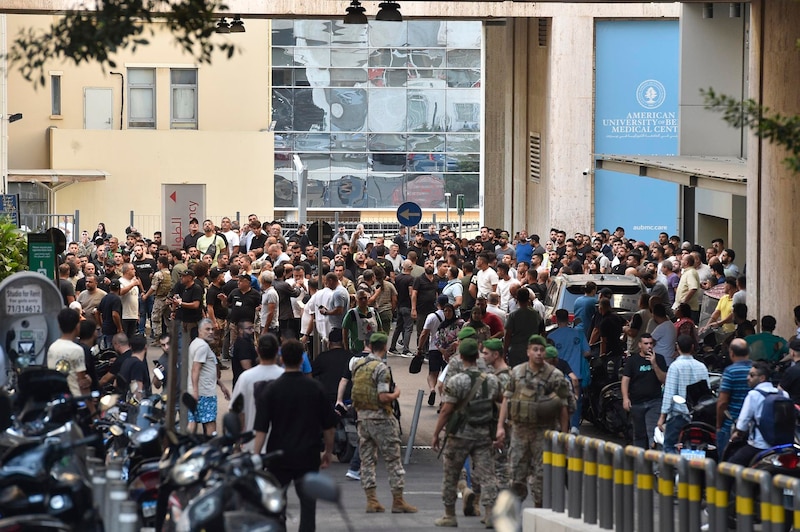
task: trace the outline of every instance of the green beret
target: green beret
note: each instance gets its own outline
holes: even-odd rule
[[[550,345],[546,347],[545,352],[545,357],[549,359],[550,358],[557,358],[558,356],[558,350],[553,346]]]
[[[474,328],[469,326],[464,326],[459,332],[457,336],[458,340],[461,340],[475,337],[477,333]]]
[[[547,343],[544,337],[538,334],[533,334],[535,335],[530,336],[528,340],[528,345],[538,344],[539,345],[546,348],[548,344]]]
[[[483,346],[487,349],[494,351],[503,351],[503,343],[500,339],[494,338],[483,341]]]
[[[477,341],[471,338],[467,338],[460,342],[459,347],[459,353],[463,356],[473,357],[477,356],[478,350],[478,345]]]
[[[370,337],[369,344],[388,344],[388,335],[381,333],[373,333]]]

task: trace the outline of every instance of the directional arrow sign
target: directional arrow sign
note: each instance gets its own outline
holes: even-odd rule
[[[411,202],[405,202],[398,207],[397,214],[397,218],[400,224],[409,227],[414,226],[419,224],[422,218],[422,212],[421,208],[417,203]]]

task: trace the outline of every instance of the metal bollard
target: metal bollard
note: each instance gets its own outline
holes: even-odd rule
[[[122,459],[113,458],[108,460],[106,471],[106,478],[105,493],[102,508],[102,514],[104,523],[110,523],[114,519],[114,514],[110,512],[111,505],[110,498],[112,482],[121,481],[122,471]]]
[[[783,531],[787,516],[790,520],[794,530],[800,530],[800,479],[783,475],[777,475],[772,479],[771,496],[773,512],[773,526],[775,530]],[[788,516],[783,507],[784,493],[787,489],[792,491],[792,510]]]
[[[744,532],[753,530],[755,525],[754,512],[754,503],[755,493],[754,486],[750,483],[746,481],[743,475],[744,469],[743,467],[736,472],[736,501],[737,531]]]
[[[580,519],[582,512],[583,472],[584,467],[583,462],[583,457],[588,441],[588,437],[580,436],[570,438],[568,445],[568,483],[569,489],[568,516],[572,518]]]
[[[545,432],[543,444],[543,488],[543,508],[552,508],[552,450],[553,444],[552,435],[556,432],[549,430]]]
[[[600,440],[594,439],[588,439],[584,446],[583,472],[584,476],[582,481],[583,483],[583,514],[584,522],[588,524],[597,524],[597,499],[598,485],[597,481],[598,467],[597,450]]]
[[[651,462],[645,461],[645,450],[640,448],[632,448],[630,447],[626,449],[626,453],[634,453],[634,469],[636,477],[635,487],[636,495],[638,517],[637,528],[638,532],[653,532],[653,515],[654,511],[653,498],[653,494],[654,480]],[[636,449],[635,453],[630,449]]]
[[[727,532],[729,497],[730,490],[739,472],[744,467],[734,464],[723,462],[717,466],[716,507],[715,511],[716,515],[716,532]]]
[[[140,527],[136,502],[125,500],[120,505],[120,511],[118,517],[118,525],[115,530],[118,532],[139,532]]]
[[[716,478],[715,464],[711,459],[704,458],[702,459],[693,459],[686,462],[688,469],[687,473],[688,493],[688,523],[681,523],[681,527],[689,532],[700,532],[701,525],[702,501],[703,499],[702,494],[704,479],[707,487],[707,496],[706,500],[711,501],[715,497],[716,487],[715,489]],[[712,521],[714,521],[713,512],[709,513],[710,518],[709,525],[713,525]]]
[[[564,452],[565,442],[567,438],[574,439],[574,436],[558,432],[553,432],[552,439],[552,510],[555,512],[563,513],[565,509],[565,490],[566,468],[566,456]]]
[[[757,484],[760,489],[761,493],[759,509],[760,518],[762,523],[762,529],[766,532],[773,530],[772,523],[772,507],[770,494],[771,490],[772,479],[770,474],[764,471],[748,468],[743,468],[737,476],[737,511],[738,519],[742,519],[739,510],[739,500],[740,496],[750,498],[749,502],[744,500],[742,502],[745,507],[749,506],[751,510],[750,520],[755,521],[755,501],[758,496],[756,489]],[[740,485],[746,485],[745,489],[740,492]],[[749,525],[748,531],[752,529],[752,525]],[[746,518],[743,526],[747,526]]]
[[[600,528],[605,529],[613,529],[614,507],[614,491],[612,459],[613,448],[616,444],[601,441],[598,445],[598,502],[599,524]]]
[[[409,465],[412,451],[415,440],[417,429],[424,393],[424,390],[418,390],[415,407],[412,420],[405,456],[403,462],[404,465]]]
[[[92,494],[93,498],[93,504],[98,515],[103,516],[105,502],[107,481],[106,476],[106,469],[102,462],[94,467],[91,473]]]
[[[119,480],[112,480],[107,484],[108,499],[107,497],[108,503],[106,509],[106,513],[104,517],[104,525],[107,529],[112,523],[116,523],[117,519],[121,512],[121,504],[128,499],[127,484],[125,481]]]
[[[688,523],[689,511],[689,492],[688,465],[687,461],[676,454],[668,454],[665,459],[672,462],[677,472],[678,476],[678,523],[683,526]]]
[[[662,532],[672,532],[675,528],[674,505],[675,483],[675,468],[670,460],[668,462],[666,453],[659,453],[659,478],[658,482],[659,502],[659,520],[660,524],[659,529]]]
[[[634,457],[636,452],[641,451],[641,448],[630,446],[626,446],[623,455],[623,499],[629,503],[624,506],[625,510],[623,517],[623,532],[633,532],[634,528],[634,510],[635,506],[634,499],[634,466],[635,462]]]
[[[625,508],[624,487],[624,448],[616,444],[612,444],[611,448],[613,456],[613,494],[614,524],[615,530],[622,532],[626,532],[624,521]],[[607,449],[609,448],[609,444],[607,444]]]

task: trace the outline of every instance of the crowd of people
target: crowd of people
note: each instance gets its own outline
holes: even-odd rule
[[[736,254],[718,238],[706,249],[663,233],[650,244],[626,238],[624,228],[571,235],[553,228],[543,243],[538,235],[483,227],[474,239],[459,239],[449,227],[409,230],[403,226],[391,237],[368,235],[360,223],[351,235],[342,225],[321,249],[312,244],[304,225],[286,235],[279,222],[262,222],[253,214],[243,224],[224,217],[219,224],[192,219],[180,250],[166,247],[157,231],[150,240],[129,226],[123,241],[107,233],[102,223],[91,237],[84,231],[79,242],[70,242],[59,267],[59,286],[65,302],[97,327],[98,343],[121,354],[145,351],[147,335],[167,352],[169,320],[177,320],[179,335],[191,341],[189,389],[199,400],[196,422],[213,431],[216,418],[216,387],[228,395],[218,371],[232,369],[233,396],[245,396],[245,428],[257,430],[254,449],[291,449],[280,482],[302,484],[302,473],[327,465],[331,454],[334,406],[342,410],[351,399],[358,416],[359,449],[346,476],[362,483],[369,513],[386,511],[376,498],[375,469],[379,453],[389,470],[394,512],[416,512],[404,499],[399,430],[393,406],[401,392],[393,381],[389,359],[409,358],[412,373],[427,365],[428,405],[440,413],[431,445],[444,452],[443,515],[436,526],[457,526],[455,503],[460,489],[466,516],[481,516],[481,505],[492,505],[498,489],[510,488],[524,500],[529,488],[536,506],[542,505],[542,441],[547,428],[578,432],[584,388],[589,386],[589,355],[624,354],[623,407],[631,412],[635,444],[651,448],[656,425],[665,432],[665,449],[674,450],[676,436],[688,414],[661,394],[662,384],[677,394],[709,374],[693,357],[704,334],[714,330],[729,335],[724,348],[734,362],[725,371],[720,389],[719,442],[723,445],[746,395],[750,360],[774,361],[800,355],[800,341],[775,337],[775,319],[764,315],[758,335],[745,306],[746,277],[734,262]],[[569,273],[608,273],[639,277],[644,288],[639,309],[628,322],[613,311],[610,294],[590,281],[572,311],[558,309],[553,315],[556,327],[546,333],[546,307],[552,276]],[[700,324],[700,294],[720,283],[725,291],[710,318]],[[294,426],[276,406],[289,399],[314,413]],[[313,530],[313,503],[301,490],[301,530]],[[785,377],[788,393],[800,399],[800,377],[790,370]],[[151,386],[138,369],[126,379],[144,390]],[[301,373],[310,373],[318,381],[308,390],[296,384]],[[471,487],[459,479],[467,456],[473,472]],[[88,387],[91,369],[74,381]],[[316,336],[322,352],[311,350]],[[325,452],[316,453],[324,436]],[[487,509],[483,521],[492,526]],[[272,380],[282,386],[262,386]]]

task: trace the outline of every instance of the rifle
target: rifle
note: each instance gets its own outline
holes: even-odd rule
[[[444,438],[437,457],[439,459],[447,443],[449,435],[458,432],[467,420],[466,414],[463,411],[464,408],[474,396],[477,390],[486,378],[485,373],[476,378],[468,394],[457,404],[446,425]]]
[[[401,415],[399,402],[396,398],[392,403],[392,408],[393,414],[399,422]],[[393,378],[391,367],[390,368],[387,363],[387,368],[389,372],[390,378],[390,387],[389,389],[390,393],[394,393],[396,384]],[[402,426],[400,426],[400,433],[402,436]]]

